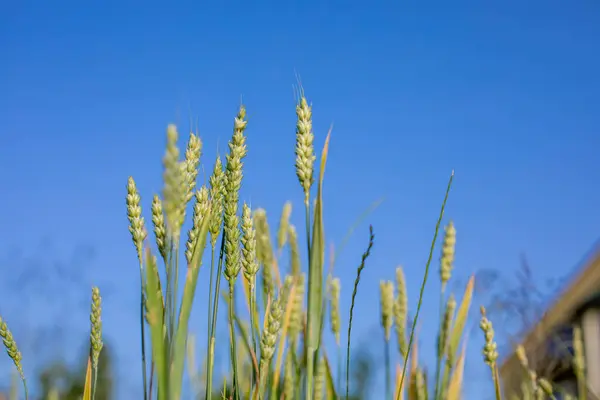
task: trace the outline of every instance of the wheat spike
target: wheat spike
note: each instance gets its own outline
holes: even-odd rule
[[[97,367],[100,354],[103,346],[102,335],[101,306],[101,299],[100,292],[98,287],[92,287],[92,297],[90,318],[91,326],[90,342],[92,351],[91,352],[92,363],[95,369]]]
[[[397,297],[396,297],[394,305],[394,315],[395,325],[398,342],[398,349],[403,359],[406,359],[408,352],[408,344],[406,338],[406,332],[408,308],[407,292],[405,278],[402,267],[397,267],[396,272]]]
[[[229,144],[229,148],[230,152],[227,156],[225,175],[224,218],[224,225],[226,241],[225,246],[225,276],[228,281],[235,280],[238,275],[241,268],[239,243],[240,237],[238,209],[239,197],[239,191],[241,187],[243,172],[243,165],[242,161],[247,153],[244,133],[247,123],[245,119],[246,115],[246,110],[242,104],[234,121],[234,132]]]
[[[175,243],[179,243],[180,231],[184,218],[187,190],[185,171],[185,160],[182,164],[179,161],[180,152],[177,146],[178,134],[176,126],[172,124],[167,127],[167,143],[163,163],[164,172],[163,175],[164,184],[163,193],[163,206],[166,217],[167,228]]]
[[[303,94],[301,96],[296,108],[297,119],[296,136],[296,173],[304,192],[305,198],[305,203],[308,207],[310,195],[310,189],[314,181],[313,172],[314,174],[314,163],[316,159],[314,152],[314,136],[312,130],[312,110]]]
[[[192,227],[188,233],[188,239],[186,243],[186,249],[185,254],[188,265],[190,265],[192,260],[193,252],[194,251],[202,223],[208,215],[210,205],[209,200],[209,193],[206,186],[202,186],[195,194],[195,200],[192,219],[193,223]]]
[[[225,191],[225,175],[220,157],[217,157],[211,177],[209,178],[210,190],[210,196],[212,208],[211,209],[211,219],[209,229],[211,237],[211,246],[214,250],[220,232],[223,219],[223,199]]]
[[[339,303],[341,287],[340,278],[333,278],[330,283],[330,318],[331,330],[334,335],[336,343],[339,347],[340,344],[341,319],[340,310],[340,303]]]
[[[141,264],[142,261],[142,254],[143,242],[146,237],[146,232],[144,224],[144,219],[141,215],[142,212],[140,204],[141,200],[133,177],[129,177],[128,181],[126,202],[127,208],[127,213],[130,224],[129,229],[132,235],[132,238],[137,251],[138,259]]]
[[[440,261],[440,277],[443,289],[446,285],[446,284],[450,278],[453,268],[453,264],[455,255],[456,233],[453,222],[451,220],[445,228],[445,232],[442,249],[442,253]]]
[[[389,341],[391,330],[393,323],[393,316],[394,294],[394,287],[392,282],[388,281],[380,281],[380,297],[381,319],[381,324],[384,330],[385,336],[385,340]]]
[[[164,217],[164,213],[162,203],[158,195],[154,195],[152,205],[152,221],[154,226],[154,230],[156,242],[159,251],[164,260],[167,260],[167,234]]]

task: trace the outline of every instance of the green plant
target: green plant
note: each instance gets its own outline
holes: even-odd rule
[[[312,124],[312,108],[301,90],[296,106],[296,174],[304,197],[305,231],[308,265],[302,269],[297,228],[290,223],[291,203],[284,204],[276,237],[272,240],[266,211],[240,202],[239,193],[243,179],[243,161],[246,155],[246,109],[241,105],[236,117],[224,164],[218,156],[208,183],[197,188],[202,145],[200,138],[191,132],[183,158],[178,147],[179,134],[174,124],[167,127],[162,196],[153,195],[151,209],[155,248],[148,243],[140,196],[133,176],[127,180],[126,206],[130,230],[140,270],[140,331],[142,378],[145,399],[173,400],[182,398],[184,368],[187,362],[195,396],[213,399],[220,386],[213,388],[219,300],[226,302],[229,333],[230,374],[223,377],[222,396],[228,399],[304,399],[309,400],[350,398],[351,338],[354,309],[361,277],[375,243],[374,230],[370,227],[368,244],[357,269],[347,324],[348,339],[344,361],[340,341],[342,319],[339,304],[342,284],[332,273],[338,252],[332,252],[331,264],[326,274],[322,192],[331,131],[327,135],[317,171]],[[429,375],[419,363],[416,337],[421,305],[454,174],[449,180],[435,229],[411,327],[407,329],[408,297],[403,268],[397,267],[395,281],[381,281],[381,319],[385,357],[385,391],[387,399],[461,399],[466,348],[463,338],[473,294],[474,278],[469,279],[459,303],[446,289],[453,271],[456,231],[453,222],[446,224],[440,260],[440,313],[435,374]],[[195,368],[195,343],[188,328],[205,250],[210,242],[206,358],[201,372]],[[100,351],[102,347],[100,291],[94,287],[92,298],[90,354],[84,385],[84,400],[95,398]],[[481,328],[485,336],[484,361],[490,366],[497,400],[501,395],[496,360],[497,356],[491,323],[482,308]],[[0,319],[0,334],[27,390],[19,351],[5,323]],[[551,393],[552,383],[535,378],[524,360],[524,380],[531,386],[533,394]],[[337,369],[336,373],[322,343],[327,319],[337,347]],[[192,201],[192,222],[184,246],[181,242],[183,222]],[[578,377],[582,383],[585,375],[579,347],[576,363]],[[150,376],[147,380],[146,333],[150,335]],[[390,344],[395,331],[398,355],[391,355]],[[246,312],[235,308],[240,295],[245,302]],[[181,291],[179,274],[183,262],[186,270]],[[283,272],[280,267],[287,255],[289,269]],[[227,288],[221,291],[221,278],[227,279]]]

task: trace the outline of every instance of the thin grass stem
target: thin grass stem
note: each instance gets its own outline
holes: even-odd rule
[[[420,290],[418,304],[411,328],[411,333],[409,338],[407,358],[411,351],[416,327],[424,295],[424,292],[428,277],[429,270],[432,259],[435,246],[444,212],[454,176],[454,171],[452,171],[447,187],[445,195],[436,225],[433,239],[430,248],[429,256],[425,268],[425,272]],[[404,380],[408,363],[405,361],[403,368],[400,383],[400,387],[403,387]],[[398,392],[397,400],[400,400],[400,395],[401,391]]]

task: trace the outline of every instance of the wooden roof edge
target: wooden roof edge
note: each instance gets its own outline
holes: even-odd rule
[[[564,299],[568,297],[567,295],[589,279],[596,270],[594,267],[600,265],[600,239],[598,239],[577,265],[573,269],[573,273],[568,280],[566,285],[560,288],[552,298],[542,317],[535,325],[526,331],[521,342],[527,348],[535,346],[537,339],[541,336],[539,331],[543,328],[553,327],[560,323],[565,317],[560,309],[564,307]],[[513,348],[511,352],[504,358],[500,364],[500,372],[503,373],[506,368],[510,367],[511,362],[516,356]]]

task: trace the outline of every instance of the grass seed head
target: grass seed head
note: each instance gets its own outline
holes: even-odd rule
[[[445,233],[443,242],[442,253],[440,263],[440,277],[443,288],[451,277],[455,253],[456,235],[456,231],[454,225],[451,220],[445,228]]]
[[[315,372],[314,391],[314,395],[313,400],[324,400],[325,376],[326,372],[325,367],[325,361],[323,356],[320,356],[317,363],[317,367]]]
[[[292,206],[291,202],[286,202],[283,208],[282,214],[281,215],[279,227],[277,237],[277,245],[278,249],[282,249],[285,245],[287,243],[289,231],[288,226],[289,228],[289,221],[291,214],[292,210]]]
[[[384,330],[385,338],[386,341],[389,341],[390,337],[391,330],[393,323],[394,292],[394,287],[392,281],[380,281],[380,297],[381,319],[381,323]]]
[[[295,284],[294,297],[289,301],[293,302],[290,313],[288,329],[288,334],[292,343],[296,343],[299,334],[302,328],[303,311],[305,288],[305,282],[306,276],[302,273],[295,276]]]
[[[154,230],[157,246],[160,253],[164,260],[168,259],[167,258],[167,233],[165,224],[163,208],[162,203],[158,195],[155,195],[153,199],[152,206],[152,221],[154,226]]]
[[[103,346],[102,335],[101,306],[101,299],[100,292],[98,287],[92,287],[92,297],[90,318],[91,326],[90,342],[91,344],[91,357],[94,368],[97,368],[98,364],[99,356]]]
[[[163,160],[163,166],[164,170],[163,175],[164,184],[163,195],[163,203],[168,229],[173,238],[175,243],[179,243],[180,231],[185,215],[185,208],[187,191],[189,187],[186,183],[184,172],[185,161],[181,164],[179,160],[180,153],[177,145],[178,135],[176,125],[170,124],[167,129],[167,141],[165,153]]]
[[[438,356],[441,357],[446,353],[449,338],[455,311],[456,307],[456,301],[453,294],[450,294],[449,298],[447,302],[443,320],[442,325],[440,331],[438,335]]]
[[[198,173],[198,166],[199,166],[202,149],[202,142],[200,137],[191,132],[185,153],[184,172],[184,178],[186,195],[184,204],[187,204],[192,198],[195,190]]]
[[[408,352],[408,345],[406,337],[406,333],[408,308],[407,292],[405,278],[402,267],[397,267],[396,272],[396,276],[397,294],[394,305],[394,317],[399,351],[403,359],[406,359]]]
[[[294,399],[295,383],[295,374],[293,361],[292,354],[288,353],[285,360],[284,370],[283,385],[283,391],[285,399]],[[294,351],[292,348],[287,351]]]
[[[142,263],[142,254],[143,242],[147,236],[144,224],[144,219],[141,215],[142,212],[140,204],[141,200],[135,182],[133,178],[130,176],[128,180],[126,201],[128,218],[130,223],[129,228],[137,253],[139,262]]]
[[[310,196],[310,189],[314,181],[313,172],[314,174],[314,163],[316,159],[314,151],[314,137],[312,129],[312,109],[305,98],[302,94],[296,108],[297,119],[296,136],[296,173],[305,194],[305,204],[308,204]]]
[[[492,324],[487,318],[485,308],[482,306],[480,309],[481,314],[480,327],[484,334],[485,340],[484,348],[483,350],[484,360],[490,367],[494,366],[498,356],[497,349],[497,345],[494,340],[494,332]]]
[[[243,166],[242,161],[246,154],[246,149],[244,132],[247,124],[245,119],[246,113],[244,106],[242,105],[234,121],[234,132],[229,144],[229,153],[227,157],[225,176],[224,219],[224,227],[226,236],[225,249],[225,277],[231,282],[236,279],[241,268],[239,242],[240,238],[238,210],[239,196],[239,191],[241,187],[243,172]]]
[[[260,347],[261,351],[261,363],[266,362],[268,363],[272,358],[274,354],[278,335],[281,328],[281,321],[284,309],[283,307],[284,293],[282,291],[277,299],[271,302],[271,304],[265,328],[262,335]]]
[[[330,283],[330,318],[331,330],[335,337],[337,345],[339,346],[340,342],[341,321],[340,308],[340,298],[341,284],[339,278],[333,278]]]
[[[21,365],[22,357],[21,353],[18,349],[16,342],[13,337],[11,332],[8,327],[5,321],[0,317],[0,336],[3,340],[3,343],[7,353],[11,359],[12,359],[17,370],[22,379],[24,380],[24,374],[22,364]]]
[[[290,273],[295,276],[298,276],[301,272],[301,263],[298,242],[297,232],[295,226],[289,223],[288,230],[288,236],[290,252]]]
[[[242,237],[241,241],[243,246],[242,251],[243,256],[242,260],[243,272],[246,279],[251,285],[254,285],[255,277],[259,270],[259,265],[256,258],[256,232],[253,225],[253,221],[250,207],[244,202],[242,213]]]
[[[263,290],[265,297],[272,295],[274,286],[273,277],[273,250],[270,233],[270,229],[268,224],[266,212],[264,209],[258,209],[254,211],[254,225],[256,229],[257,239],[257,258],[262,266]]]
[[[209,229],[211,237],[211,246],[214,250],[220,232],[223,219],[223,199],[225,191],[225,175],[220,157],[217,157],[211,177],[209,178],[210,190],[210,196],[212,205],[211,218]]]
[[[208,189],[203,185],[195,194],[195,201],[193,211],[193,224],[188,233],[188,239],[186,243],[186,249],[185,254],[188,266],[191,262],[193,254],[200,231],[201,226],[205,218],[209,217],[208,214],[210,206]]]

